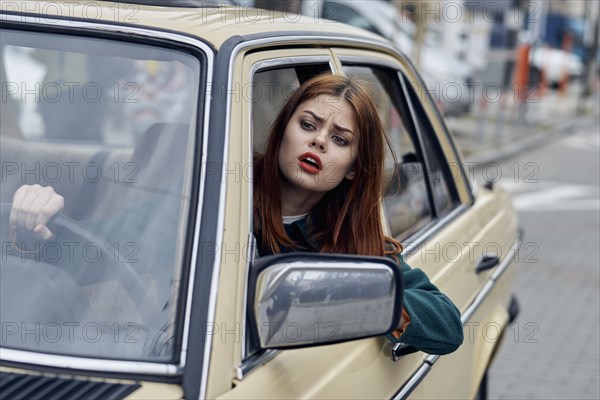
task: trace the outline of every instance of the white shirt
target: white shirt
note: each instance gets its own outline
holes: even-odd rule
[[[291,224],[304,218],[307,216],[308,212],[300,215],[290,216],[283,216],[283,223],[287,225],[287,224]]]

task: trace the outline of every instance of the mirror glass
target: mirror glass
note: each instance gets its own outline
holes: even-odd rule
[[[383,334],[390,330],[393,322],[396,297],[396,280],[393,269],[386,264],[374,262],[295,261],[295,262],[273,264],[260,273],[257,280],[254,310],[259,340],[262,348],[276,348],[295,347],[336,342]]]

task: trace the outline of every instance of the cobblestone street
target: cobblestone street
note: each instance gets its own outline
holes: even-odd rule
[[[500,183],[512,193],[525,235],[514,289],[520,304],[520,314],[509,330],[499,353],[489,372],[489,398],[494,399],[600,399],[600,393],[600,277],[600,200],[599,193],[600,147],[597,121],[592,125],[578,129],[557,141],[498,164],[503,174]]]

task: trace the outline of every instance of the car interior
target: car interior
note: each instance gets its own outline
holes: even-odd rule
[[[46,263],[33,262],[24,264],[26,249],[19,245],[21,256],[7,248],[1,251],[18,255],[3,266],[3,297],[10,295],[8,287],[12,285],[15,298],[24,297],[21,282],[28,280],[47,289],[38,291],[29,300],[49,307],[29,307],[25,300],[15,302],[23,306],[12,310],[17,313],[24,309],[54,315],[55,321],[78,320],[93,314],[95,321],[132,321],[151,330],[162,330],[163,324],[171,318],[176,302],[172,301],[172,282],[179,275],[191,198],[194,150],[201,138],[196,139],[197,91],[200,75],[198,58],[144,45],[116,44],[105,40],[6,30],[1,31],[0,85],[3,98],[0,119],[0,156],[2,167],[0,190],[3,230],[12,230],[7,220],[14,194],[21,185],[50,186],[66,200],[64,210],[53,221],[54,226],[69,230],[69,239],[74,235],[80,246],[90,243],[102,251],[102,258],[88,263],[88,267],[67,262],[62,258]],[[161,226],[161,218],[130,219],[121,218],[134,207],[148,204],[144,212],[168,218],[169,228]],[[61,307],[62,301],[40,301],[40,295],[49,299],[60,298],[78,306]],[[3,246],[12,242],[12,232],[2,232]],[[93,227],[110,220],[101,234],[94,234]],[[157,258],[151,254],[161,241],[165,242]],[[162,230],[171,240],[167,241],[156,233]],[[160,358],[167,354],[152,347]],[[19,233],[19,240],[28,238],[27,233]],[[38,316],[32,314],[27,316],[35,321]],[[35,274],[33,266],[44,272]],[[118,235],[112,234],[120,223]],[[137,347],[131,352],[143,351]]]

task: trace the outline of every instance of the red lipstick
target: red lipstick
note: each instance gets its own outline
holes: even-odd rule
[[[322,168],[322,163],[319,157],[315,154],[311,152],[308,152],[303,154],[298,158],[300,167],[305,171],[311,174],[317,174]]]

